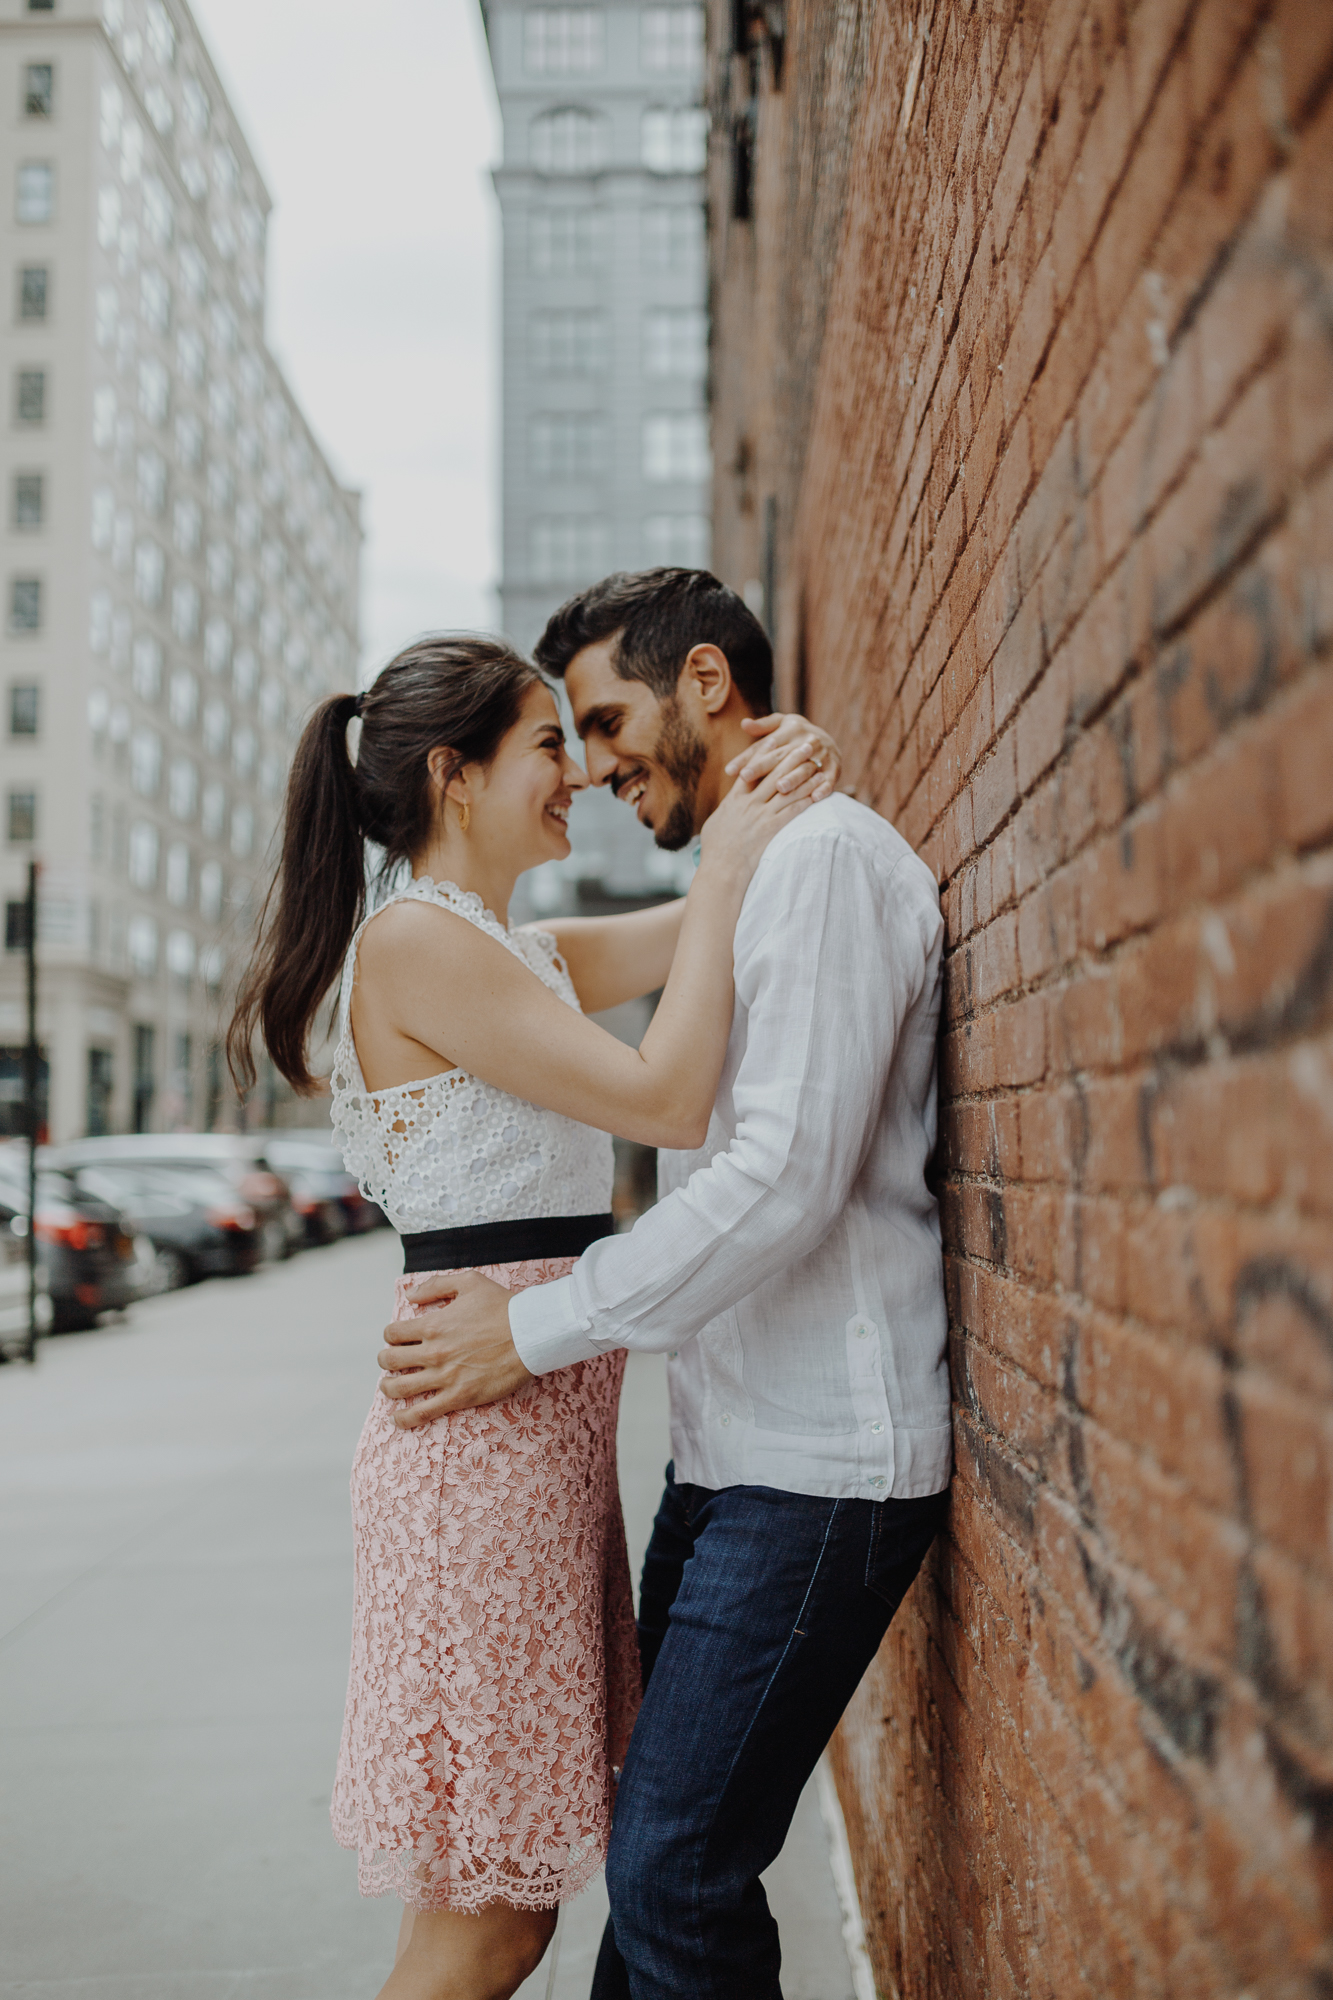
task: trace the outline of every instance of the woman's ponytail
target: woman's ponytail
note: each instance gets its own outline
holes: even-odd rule
[[[434,829],[439,799],[429,773],[429,752],[439,745],[451,749],[454,765],[489,764],[541,673],[504,642],[470,635],[440,634],[417,640],[393,659],[362,696],[331,696],[315,710],[300,739],[289,777],[281,860],[262,909],[256,950],[241,984],[226,1041],[229,1069],[242,1096],[255,1082],[254,1045],[259,1033],[276,1068],[299,1093],[315,1091],[306,1053],[310,1029],[323,998],[336,978],[366,904],[366,841],[381,850],[381,880],[426,850]],[[347,724],[355,716],[363,716],[356,766],[347,754]]]
[[[281,859],[260,914],[257,947],[241,984],[226,1041],[228,1066],[239,1093],[244,1095],[255,1083],[254,1043],[258,1031],[276,1068],[298,1092],[308,1094],[318,1087],[308,1068],[307,1047],[311,1024],[338,971],[365,906],[365,855],[357,776],[347,751],[347,726],[362,704],[360,696],[330,696],[316,709],[299,740],[288,779]]]

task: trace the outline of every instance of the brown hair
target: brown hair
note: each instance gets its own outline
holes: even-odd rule
[[[586,646],[619,635],[612,662],[621,679],[643,681],[661,702],[674,697],[688,653],[696,644],[711,643],[725,654],[737,692],[755,715],[766,715],[772,708],[773,657],[770,643],[760,623],[738,595],[707,571],[661,568],[638,573],[615,573],[571,598],[551,616],[533,654],[543,670],[561,679],[573,657]]]
[[[387,665],[364,696],[334,695],[321,702],[304,729],[288,777],[280,858],[263,904],[254,951],[240,986],[226,1041],[228,1065],[239,1092],[247,1092],[255,1082],[254,1040],[257,1029],[276,1068],[299,1093],[317,1088],[308,1068],[307,1045],[312,1022],[341,965],[366,906],[367,841],[380,849],[379,882],[428,844],[438,810],[427,762],[431,749],[445,745],[454,753],[446,783],[467,763],[489,764],[518,716],[525,693],[543,679],[538,670],[500,640],[442,635],[417,640]],[[347,725],[359,711],[363,722],[355,765],[347,749]]]

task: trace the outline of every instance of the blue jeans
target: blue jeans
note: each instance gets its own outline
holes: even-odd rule
[[[879,1502],[817,1498],[746,1485],[714,1491],[676,1482],[671,1465],[643,1570],[638,1628],[647,1689],[620,1781],[606,1868],[611,1910],[593,1983],[592,2000],[781,2000],[778,1933],[758,1877],[782,1848],[799,1796],[941,1523],[948,1495]]]

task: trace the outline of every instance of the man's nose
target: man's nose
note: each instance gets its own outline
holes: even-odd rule
[[[585,739],[585,759],[588,777],[594,785],[605,785],[615,773],[617,761],[609,746],[598,744],[594,739]]]

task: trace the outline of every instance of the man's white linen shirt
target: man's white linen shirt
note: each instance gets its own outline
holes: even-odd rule
[[[704,1147],[659,1156],[660,1201],[627,1232],[594,1243],[567,1277],[513,1295],[510,1328],[523,1364],[536,1375],[621,1347],[668,1351],[675,1478],[714,1490],[742,1483],[813,1495],[874,1499],[927,1496],[947,1485],[952,1464],[945,1308],[938,1210],[924,1177],[936,1130],[936,1062],[943,933],[935,878],[890,824],[857,802],[835,796],[792,821],[766,848],[745,897],[734,941],[735,1007],[726,1060]]]

